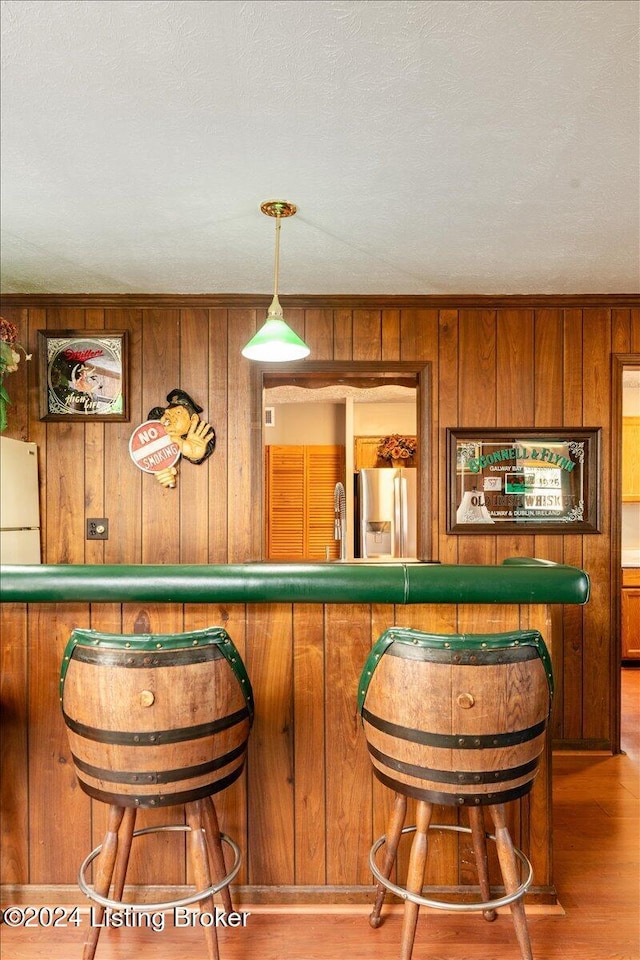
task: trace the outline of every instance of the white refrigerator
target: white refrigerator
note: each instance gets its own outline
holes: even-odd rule
[[[36,444],[0,437],[0,564],[39,564],[41,560],[39,496],[37,450]]]

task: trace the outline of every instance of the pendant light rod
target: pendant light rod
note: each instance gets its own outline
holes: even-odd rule
[[[263,361],[289,361],[303,358],[309,354],[309,348],[285,322],[281,306],[278,299],[279,279],[279,259],[281,219],[295,214],[298,209],[295,205],[286,201],[272,200],[263,202],[260,208],[263,213],[276,219],[276,235],[274,265],[274,289],[273,298],[264,324],[247,345],[243,348],[242,353],[247,359]]]
[[[274,267],[274,297],[277,297],[279,290],[279,258],[281,218],[293,216],[297,211],[297,207],[288,201],[270,200],[261,204],[261,212],[276,219],[276,223],[275,227],[276,233]]]
[[[280,239],[281,219],[280,215],[276,215],[275,234],[275,246],[274,269],[274,283],[273,287],[274,291],[274,297],[278,297],[279,269],[279,255]]]

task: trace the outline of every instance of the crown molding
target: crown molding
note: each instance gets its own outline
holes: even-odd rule
[[[498,309],[521,308],[587,308],[592,307],[631,308],[640,306],[640,294],[484,295],[328,295],[293,295],[280,297],[283,306],[292,309],[378,310],[383,309]],[[66,307],[132,309],[195,309],[199,308],[210,309],[259,310],[268,308],[272,295],[254,294],[105,294],[5,293],[0,296],[0,307],[5,308],[28,308]]]

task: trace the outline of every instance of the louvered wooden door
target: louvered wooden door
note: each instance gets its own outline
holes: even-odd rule
[[[265,448],[266,507],[265,512],[266,529],[265,533],[266,559],[279,560],[324,560],[329,547],[329,555],[333,560],[339,556],[339,545],[334,539],[334,490],[336,482],[344,480],[344,448],[336,445],[270,445]]]

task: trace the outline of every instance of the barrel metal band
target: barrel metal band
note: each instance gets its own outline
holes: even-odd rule
[[[103,781],[125,784],[166,784],[181,780],[188,780],[203,776],[218,769],[225,767],[243,754],[247,748],[247,740],[244,740],[240,745],[227,753],[205,763],[190,766],[159,771],[130,771],[106,769],[94,766],[72,754],[73,761],[76,767],[87,775]]]
[[[405,643],[400,644],[394,643],[387,648],[386,654],[390,656],[408,660],[438,663],[456,666],[493,666],[539,659],[538,651],[533,647],[527,645],[507,647],[495,650],[437,648]]]
[[[537,757],[523,765],[504,769],[481,771],[455,771],[441,770],[406,762],[387,755],[368,742],[368,749],[371,756],[387,767],[401,773],[429,781],[465,785],[492,783],[518,779],[534,771],[537,767],[539,762]]]
[[[528,779],[525,783],[514,788],[486,793],[446,793],[409,785],[404,782],[388,776],[374,766],[373,771],[377,779],[393,791],[412,798],[438,804],[453,806],[475,806],[505,803],[523,796],[531,790],[534,778]]]
[[[73,652],[73,659],[84,663],[101,666],[139,669],[146,668],[179,666],[184,665],[193,665],[225,658],[218,645],[211,644],[203,647],[191,647],[184,649],[171,649],[164,651],[122,649],[118,650],[99,647],[88,647],[77,645]]]
[[[241,709],[224,717],[206,723],[180,728],[171,728],[163,730],[143,732],[107,730],[86,725],[79,722],[70,717],[63,711],[64,720],[67,725],[74,733],[91,740],[103,743],[133,746],[155,746],[186,741],[209,736],[231,727],[250,718],[249,710],[246,706]]]
[[[118,794],[96,789],[82,780],[79,781],[83,791],[93,798],[109,804],[115,804],[122,806],[151,808],[178,805],[194,801],[220,792],[237,780],[244,769],[244,763],[242,763],[230,774],[221,780],[199,787],[177,793],[132,796],[131,794]]]
[[[377,729],[387,734],[405,740],[429,746],[452,749],[478,749],[506,747],[523,743],[534,739],[544,732],[546,728],[546,718],[532,726],[519,730],[502,733],[476,734],[472,735],[440,734],[408,727],[380,718],[363,706],[361,711],[362,719]]]

